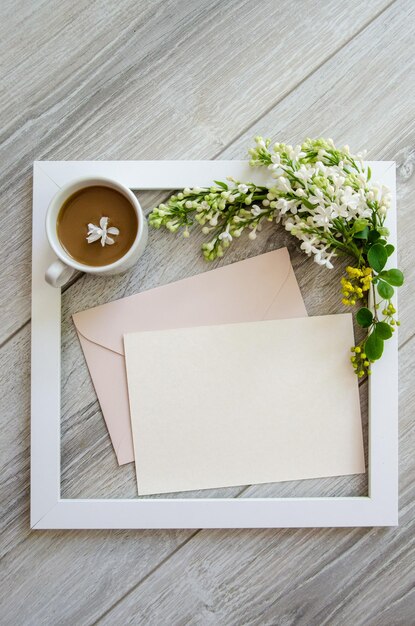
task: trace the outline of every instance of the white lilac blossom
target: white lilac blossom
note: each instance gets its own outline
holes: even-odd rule
[[[390,203],[390,191],[370,184],[370,173],[363,168],[361,160],[362,155],[352,156],[348,147],[338,150],[332,140],[307,140],[301,145],[291,146],[277,142],[271,150],[269,141],[256,136],[256,145],[249,150],[251,167],[261,166],[268,169],[274,182],[269,187],[228,179],[230,184],[218,181],[209,188],[185,189],[157,208],[150,214],[150,223],[156,227],[165,226],[173,232],[182,229],[186,236],[194,222],[199,223],[205,235],[210,235],[212,245],[204,245],[203,249],[206,260],[212,260],[223,254],[223,246],[227,246],[245,230],[249,230],[251,239],[256,237],[257,227],[264,221],[280,223],[302,242],[313,238],[312,247],[304,246],[317,262],[331,268],[336,254],[348,251],[358,258],[359,247],[352,237],[356,221],[362,230],[371,223],[374,213],[381,229]],[[346,246],[344,239],[350,239]]]
[[[88,224],[88,235],[86,238],[89,244],[100,240],[102,248],[106,245],[113,245],[115,242],[113,238],[108,235],[119,235],[119,229],[115,227],[108,227],[109,217],[102,217],[100,220],[99,227],[91,223]]]
[[[157,228],[163,226],[172,232],[182,230],[183,236],[188,237],[191,228],[196,222],[210,239],[202,247],[205,258],[210,261],[222,256],[233,241],[247,231],[249,240],[255,240],[264,223],[281,224],[290,234],[299,240],[301,250],[321,266],[332,270],[336,256],[346,255],[353,259],[341,281],[344,306],[354,306],[357,300],[367,299],[367,292],[372,289],[373,311],[364,306],[356,314],[357,323],[367,330],[366,338],[352,349],[352,365],[359,377],[370,372],[371,363],[382,355],[384,340],[391,336],[398,322],[394,318],[395,311],[391,299],[395,288],[403,284],[403,274],[397,269],[384,270],[385,264],[395,248],[387,242],[388,231],[383,224],[391,202],[390,190],[372,183],[370,168],[364,169],[363,153],[352,156],[348,145],[338,150],[331,139],[308,139],[301,145],[292,146],[277,142],[271,149],[271,140],[255,137],[255,146],[249,150],[251,167],[264,167],[271,184],[262,186],[228,177],[228,183],[217,181],[209,187],[186,188],[155,208],[149,216],[150,225]],[[376,299],[379,295],[384,302],[383,309]],[[102,236],[94,231],[91,235],[96,240]],[[378,308],[382,311],[383,319],[379,318]]]

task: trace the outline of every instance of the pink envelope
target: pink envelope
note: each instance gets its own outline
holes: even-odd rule
[[[73,318],[119,465],[134,461],[123,339],[123,334],[140,331],[168,329],[308,316],[292,267],[287,248],[268,253],[194,276],[74,314]]]

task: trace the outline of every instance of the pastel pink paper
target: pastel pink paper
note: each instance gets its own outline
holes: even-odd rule
[[[134,461],[134,454],[130,418],[123,341],[123,334],[147,330],[157,330],[308,316],[291,264],[287,248],[278,250],[210,271],[81,312],[74,314],[73,318],[102,411],[118,461],[120,465]]]

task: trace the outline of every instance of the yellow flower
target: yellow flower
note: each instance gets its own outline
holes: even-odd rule
[[[372,278],[372,270],[368,267],[364,267],[361,269],[355,267],[349,266],[346,269],[348,277],[341,277],[342,294],[345,298],[341,301],[346,305],[354,305],[357,299],[360,299],[364,297],[364,292],[370,289]],[[345,300],[349,300],[346,303]]]
[[[346,266],[346,271],[351,278],[360,278],[362,275],[363,277],[363,272],[361,269],[349,266],[347,268]]]

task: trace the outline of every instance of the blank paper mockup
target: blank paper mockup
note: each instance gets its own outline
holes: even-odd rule
[[[77,313],[73,317],[80,341],[115,451],[119,465],[132,462],[134,457],[126,379],[123,337],[124,333],[186,327],[307,316],[306,310],[286,248],[277,250],[222,267]]]
[[[365,471],[361,420],[357,379],[350,365],[350,348],[354,343],[351,314],[345,314],[133,333],[124,335],[124,342],[138,490],[141,495],[361,473]]]

